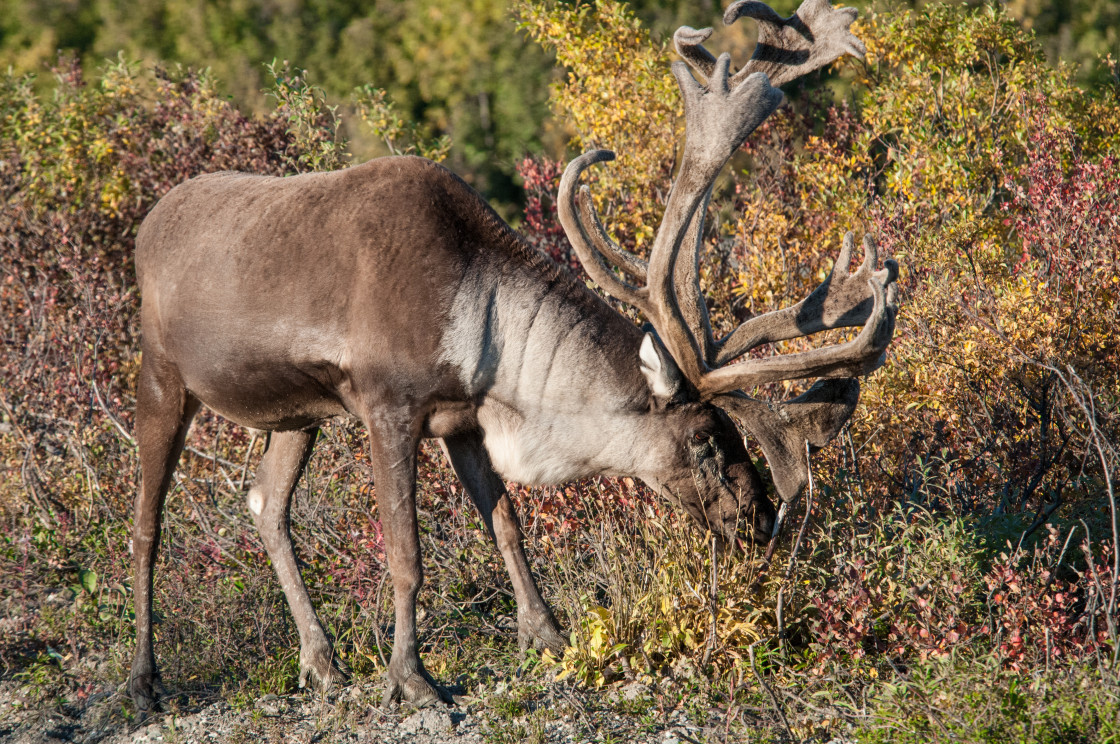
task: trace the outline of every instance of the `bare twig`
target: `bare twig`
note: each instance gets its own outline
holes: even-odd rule
[[[1073,535],[1077,528],[1077,525],[1073,525],[1064,543],[1057,562],[1051,570],[1050,575],[1043,588],[1044,593],[1049,590],[1050,586],[1054,580],[1063,562],[1067,550]]]
[[[760,641],[756,641],[748,647],[748,655],[752,670],[760,685],[767,694],[771,701],[791,741],[797,741],[790,726],[780,702],[772,689],[765,681],[759,672],[756,664],[754,648]]]
[[[103,412],[129,445],[135,446],[136,443],[134,438],[117,418],[109,409],[101,395],[96,380],[99,355],[99,348],[101,340],[100,333],[94,341],[93,350],[93,362],[89,380],[96,401]]]
[[[806,508],[800,529],[791,553],[785,576],[787,583],[791,578],[797,557],[806,534],[812,508],[815,489],[815,482],[810,460],[807,470],[808,480]],[[805,446],[807,459],[809,455],[809,444],[807,441]]]
[[[1060,493],[1056,493],[1053,500],[1042,508],[1036,518],[1032,523],[1022,534],[1016,546],[1015,554],[1017,555],[1026,539],[1032,535],[1037,529],[1048,521],[1051,516],[1063,502]]]
[[[711,579],[709,594],[710,622],[710,627],[705,649],[701,664],[702,669],[706,668],[709,662],[717,640],[717,627],[718,567],[716,549],[716,539],[713,534],[710,541]]]
[[[780,506],[772,531],[772,534],[755,579],[751,586],[752,590],[760,587],[765,576],[769,568],[778,543],[788,509],[788,504],[783,501]]]
[[[805,537],[813,504],[814,490],[814,481],[809,449],[809,444],[806,440],[805,447],[808,464],[808,484],[805,511],[801,525],[791,553],[783,581],[778,593],[776,610],[777,630],[779,639],[784,643],[786,637],[783,612],[784,608],[785,591],[792,577],[797,558]]]
[[[380,616],[382,592],[388,572],[384,565],[375,595],[375,606],[377,614],[372,624],[375,636],[375,640],[378,654],[384,668],[388,670],[388,663],[383,652],[380,630]]]
[[[1089,571],[1097,592],[1098,604],[1103,604],[1107,595],[1100,579],[1092,551],[1091,534],[1087,523],[1082,519],[1079,520],[1086,531],[1086,538],[1082,545],[1082,549],[1088,564]],[[1117,630],[1112,613],[1106,609],[1105,620],[1110,637],[1114,642],[1117,637]],[[1089,613],[1091,622],[1095,622],[1097,608],[1093,608]],[[1093,644],[1096,650],[1099,644]],[[1113,667],[1115,667],[1115,657],[1114,655]]]
[[[220,464],[226,467],[236,469],[240,467],[238,464],[217,456],[216,452],[205,452],[192,446],[185,446],[183,450],[197,456]],[[232,487],[232,481],[227,474],[226,479]]]
[[[123,425],[109,409],[102,397],[96,382],[95,376],[91,375],[90,384],[96,401],[103,412],[128,444],[134,446],[136,445],[135,440]]]
[[[259,431],[253,430],[250,441],[246,451],[246,455],[239,482],[238,491],[239,493],[244,491],[250,462],[254,448],[259,437]]]
[[[878,434],[881,429],[878,430],[862,444],[858,451],[855,448],[851,433],[850,427],[845,427],[845,432],[851,457],[851,463],[857,489],[859,493],[861,503],[865,502],[862,486],[862,478],[859,469],[859,464],[857,458],[858,453]],[[840,441],[842,446],[843,440]]]

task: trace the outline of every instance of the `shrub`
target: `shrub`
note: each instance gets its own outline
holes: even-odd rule
[[[567,5],[548,2],[522,2],[515,7],[523,29],[545,49],[555,51],[558,62],[569,69],[566,79],[553,85],[551,103],[554,111],[573,134],[571,146],[578,150],[601,148],[614,150],[619,161],[595,174],[599,183],[593,191],[606,223],[626,243],[638,249],[649,244],[660,220],[663,196],[667,191],[682,111],[674,81],[668,73],[669,51],[665,43],[651,43],[649,33],[624,2],[609,0],[600,3]]]

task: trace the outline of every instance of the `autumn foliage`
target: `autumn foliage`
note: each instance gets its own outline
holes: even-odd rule
[[[543,582],[573,631],[574,648],[553,667],[586,685],[670,677],[762,696],[764,680],[807,692],[784,700],[808,733],[840,717],[868,731],[954,732],[961,740],[986,739],[976,731],[1027,731],[1038,716],[1100,735],[1116,702],[1077,694],[1083,678],[1105,691],[1114,689],[1118,643],[1116,490],[1120,412],[1120,87],[1089,93],[1077,87],[1070,71],[1048,65],[1031,35],[997,8],[932,5],[921,10],[867,16],[858,25],[869,54],[787,92],[789,102],[751,136],[714,192],[702,274],[714,323],[725,332],[746,317],[799,301],[829,275],[845,231],[871,234],[901,265],[902,309],[886,366],[865,381],[856,418],[818,458],[803,539],[787,538],[769,569],[755,556],[717,555],[666,506],[630,479],[515,492]],[[1,401],[0,566],[0,598],[27,609],[0,643],[3,664],[32,670],[65,642],[128,646],[127,519],[138,468],[129,433],[138,351],[131,240],[144,213],[174,184],[197,173],[233,169],[282,175],[348,163],[337,120],[318,91],[293,70],[272,68],[271,112],[247,116],[222,97],[206,74],[109,64],[88,81],[79,66],[63,61],[46,95],[27,77],[0,77]],[[293,678],[292,632],[239,499],[260,446],[249,433],[204,414],[196,426],[172,503],[165,557],[175,581],[157,583],[158,638],[170,657],[167,678],[199,674],[203,684],[284,691]],[[620,244],[642,254],[660,218],[681,133],[679,100],[667,64],[672,55],[622,3],[565,4],[528,0],[517,8],[518,23],[568,71],[552,90],[552,108],[576,152],[598,146],[617,150],[619,160],[596,169],[600,214]],[[312,591],[351,666],[360,674],[380,670],[389,613],[362,431],[328,426],[305,481],[315,500],[297,497],[295,536]],[[421,453],[421,498],[431,587],[421,599],[433,607],[469,607],[475,620],[510,609],[501,566],[463,492],[433,447]],[[519,226],[529,242],[578,274],[552,202],[563,163],[536,155],[520,161],[526,204]],[[391,150],[446,153],[446,142],[412,143],[417,130],[376,90],[357,109]],[[1003,705],[930,723],[927,706],[938,685],[959,686],[961,699],[935,702],[946,710],[995,689]],[[245,653],[232,662],[204,629],[233,613],[256,618],[238,639]],[[426,654],[438,676],[472,660],[461,644],[455,652]],[[45,598],[65,585],[80,598],[71,610],[50,610]],[[1058,695],[1043,711],[1020,692],[1028,683]],[[822,342],[814,337],[755,352],[787,351]],[[69,692],[92,689],[93,677],[74,673]],[[773,385],[754,394],[785,398],[794,386]]]

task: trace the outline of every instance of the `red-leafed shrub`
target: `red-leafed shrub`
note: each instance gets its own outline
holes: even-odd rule
[[[522,180],[526,199],[522,233],[532,245],[548,255],[559,264],[575,272],[582,271],[558,219],[555,198],[564,167],[563,163],[545,158],[525,158],[518,164],[517,171]]]

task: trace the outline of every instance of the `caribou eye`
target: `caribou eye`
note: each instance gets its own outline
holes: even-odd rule
[[[707,434],[703,432],[698,431],[693,434],[694,441],[698,442],[706,442],[709,438]]]

